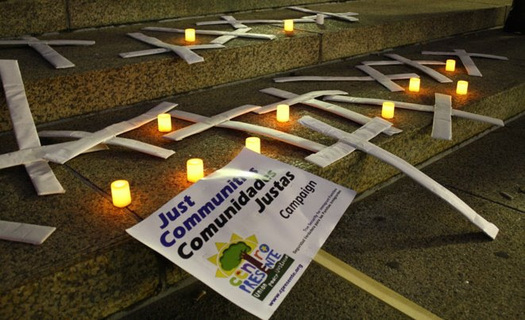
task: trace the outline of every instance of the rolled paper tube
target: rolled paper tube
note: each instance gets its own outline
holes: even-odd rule
[[[284,20],[284,30],[286,33],[290,33],[294,31],[294,21],[291,19],[286,19],[288,20]]]
[[[195,29],[191,28],[187,28],[186,30],[185,28],[185,41],[189,43],[192,43],[196,41],[196,34]]]
[[[281,104],[277,106],[277,113],[276,118],[278,122],[288,122],[289,120],[289,105],[283,104]]]
[[[158,118],[158,128],[159,132],[168,132],[172,131],[172,126],[171,115],[167,113],[162,113],[164,114],[159,114],[157,118]]]
[[[131,203],[131,196],[130,189],[128,181],[124,180],[117,180],[111,183],[111,190],[113,205],[120,208],[123,208],[127,206]]]
[[[261,149],[260,138],[256,137],[248,137],[245,142],[245,146],[249,149],[255,152],[260,153],[261,153]]]
[[[419,92],[420,90],[420,79],[418,78],[410,78],[409,85],[409,91],[412,92]]]
[[[456,61],[453,59],[447,59],[446,61],[446,65],[445,70],[451,72],[455,71],[455,69]]]
[[[457,82],[457,84],[456,93],[459,95],[466,95],[468,91],[468,82],[463,80],[461,80]]]
[[[192,158],[187,161],[187,180],[190,182],[196,182],[202,178],[204,177],[203,160],[199,158]]]
[[[385,101],[382,105],[382,117],[386,119],[392,119],[394,116],[395,106],[394,102],[389,101]]]

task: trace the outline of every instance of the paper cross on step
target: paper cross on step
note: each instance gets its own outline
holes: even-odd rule
[[[244,28],[233,31],[204,30],[195,30],[196,34],[204,35],[208,35],[221,36],[213,41],[211,43],[218,43],[223,44],[233,39],[238,38],[246,38],[266,40],[272,40],[276,39],[276,35],[262,34],[252,33],[248,33],[252,28]],[[181,29],[158,27],[147,27],[142,30],[165,32],[178,33],[185,33],[185,30]]]
[[[298,121],[307,127],[337,139],[341,142],[348,145],[349,147],[357,149],[375,157],[395,167],[438,196],[457,209],[461,213],[471,222],[479,228],[486,234],[494,240],[499,230],[495,225],[489,222],[477,213],[458,197],[447,189],[404,160],[389,152],[369,142],[359,130],[351,134],[330,126],[327,124],[311,117],[305,116]],[[388,126],[389,123],[380,118],[375,118],[374,121],[368,123],[363,127],[374,126]],[[309,160],[312,158],[308,157],[305,159]]]
[[[236,29],[244,29],[249,27],[245,24],[283,24],[283,20],[270,20],[266,19],[252,20],[238,20],[231,16],[220,16],[224,20],[210,21],[204,21],[195,23],[197,26],[220,25],[225,25],[229,24]],[[297,23],[315,23],[315,20],[311,19],[299,18],[301,19],[290,19]]]
[[[366,116],[348,109],[313,98],[309,99],[305,99],[299,103],[323,110],[330,113],[340,116],[362,125],[372,120],[372,119]],[[275,88],[268,88],[260,90],[261,92],[285,99],[294,99],[300,96],[296,94]],[[263,114],[275,110],[275,104],[273,104],[268,107],[262,108],[254,111],[259,114]],[[402,132],[400,129],[392,127],[382,132],[388,135],[396,134]],[[285,101],[280,103],[286,103]]]
[[[508,60],[508,57],[487,54],[473,53],[468,53],[462,49],[456,49],[452,52],[444,52],[422,51],[422,55],[436,55],[451,56],[455,56],[459,57],[467,71],[468,75],[473,76],[477,76],[482,77],[481,73],[472,59],[472,57],[502,60]]]
[[[160,48],[123,53],[119,54],[122,58],[129,58],[148,55],[151,55],[169,52],[173,52],[183,59],[189,64],[203,62],[204,58],[193,52],[192,50],[224,48],[224,46],[220,44],[206,44],[200,45],[180,46],[166,43],[156,38],[147,36],[141,33],[128,33],[128,36],[140,41],[141,41]]]
[[[94,45],[96,41],[74,40],[40,40],[34,37],[29,36],[25,36],[20,40],[0,40],[0,45],[19,46],[23,45],[27,45],[36,50],[40,54],[57,69],[68,68],[76,66],[70,61],[53,49],[51,46],[66,46],[70,45],[79,46],[87,46]]]
[[[423,105],[405,102],[393,101],[396,108],[434,113],[434,117],[432,133],[432,138],[450,140],[452,137],[451,121],[450,117],[454,116],[487,123],[499,126],[504,126],[504,122],[502,120],[491,117],[476,114],[452,108],[451,101],[451,96],[442,94],[435,93],[435,105]],[[342,96],[326,96],[323,100],[350,103],[382,106],[383,102],[391,100]]]
[[[306,13],[317,15],[322,15],[326,17],[329,17],[350,22],[355,22],[360,20],[354,16],[358,15],[358,13],[351,12],[341,13],[336,13],[320,11],[311,10],[306,8],[294,6],[290,6],[292,7],[286,7],[289,9]]]

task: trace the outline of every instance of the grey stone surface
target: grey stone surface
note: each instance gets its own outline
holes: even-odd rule
[[[28,34],[38,34],[48,32],[62,31],[68,29],[66,5],[64,1],[44,0],[6,0],[0,2],[0,38],[18,36]]]

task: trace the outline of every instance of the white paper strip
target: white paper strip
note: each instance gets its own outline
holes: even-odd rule
[[[248,105],[244,105],[233,109],[214,116],[209,118],[205,118],[204,122],[199,122],[183,128],[164,135],[164,137],[172,140],[179,141],[185,138],[194,134],[199,133],[231,119],[239,116],[246,113],[251,112],[260,108],[260,106]]]
[[[14,222],[0,220],[0,239],[12,241],[21,242],[37,245],[41,244],[57,229],[54,227],[42,226],[38,225]]]
[[[26,149],[36,147],[40,147],[40,142],[30,109],[17,60],[0,60],[0,78],[2,82],[17,143],[20,149]],[[27,172],[36,190],[38,195],[60,194],[66,192],[63,188],[46,161],[39,160],[35,162],[28,162],[24,163]]]
[[[459,211],[471,222],[494,240],[499,230],[495,225],[489,222],[477,213],[458,197],[447,189],[404,160],[385,150],[353,134],[348,133],[330,126],[322,122],[311,117],[303,117],[298,121],[302,124],[314,130],[331,136],[381,160],[395,167],[444,200]],[[383,120],[377,117],[378,121],[383,121]]]
[[[331,17],[350,22],[355,22],[359,20],[358,18],[352,17],[359,14],[357,13],[350,12],[344,13],[333,13],[329,12],[317,11],[312,10],[301,7],[293,6],[289,6],[288,9],[316,15],[318,14],[322,14],[326,17]]]
[[[492,59],[503,60],[508,60],[508,57],[487,54],[473,53],[468,53],[462,49],[456,49],[452,52],[442,52],[426,51],[422,51],[422,54],[427,55],[438,55],[451,56],[455,56],[459,57],[467,71],[468,75],[481,77],[482,75],[480,71],[475,64],[471,57],[475,57]]]
[[[449,83],[453,82],[453,81],[440,73],[415,61],[405,58],[397,54],[385,54],[385,56],[398,61],[415,68],[423,72],[437,81],[441,83]]]
[[[404,91],[404,88],[403,88],[395,83],[389,78],[384,74],[367,65],[357,65],[356,68],[368,74],[382,85],[391,91],[394,92]]]
[[[139,127],[155,119],[159,114],[164,113],[174,108],[176,104],[168,102],[162,102],[154,108],[143,114],[127,121],[125,121],[109,126],[86,137],[73,142],[68,143],[65,147],[53,153],[46,153],[44,158],[50,161],[62,164],[92,147],[98,144],[103,143],[116,136]]]
[[[255,134],[267,137],[314,152],[317,152],[327,147],[326,146],[310,140],[297,136],[273,129],[252,124],[229,120],[218,124],[217,127],[231,129]],[[176,118],[192,122],[203,122],[210,118],[179,110],[173,110],[169,113],[175,118]]]
[[[220,17],[225,20],[209,21],[205,21],[197,22],[196,25],[199,26],[218,25],[222,25],[229,24],[236,29],[247,28],[246,24],[283,24],[283,20],[270,20],[266,19],[252,20],[238,20],[231,16],[222,16]],[[317,21],[311,19],[307,19],[301,18],[299,19],[291,19],[296,23],[313,23]]]
[[[384,66],[399,65],[403,65],[404,63],[400,61],[386,61],[382,60],[380,61],[362,61],[361,63],[365,65],[374,66]],[[422,65],[446,65],[446,63],[441,61],[420,60],[415,60],[412,62],[415,62]]]
[[[357,112],[341,107],[340,106],[315,99],[309,99],[300,103],[323,110],[330,113],[335,114],[342,117],[362,125],[372,120],[372,118],[370,118]],[[275,88],[268,88],[260,90],[261,92],[285,99],[289,99],[294,98],[298,96],[297,94]],[[385,134],[390,135],[397,134],[403,131],[397,128],[392,127],[384,131]]]
[[[249,33],[240,33],[223,31],[215,30],[195,30],[196,34],[206,35],[225,36],[231,36],[256,39],[271,40],[275,39],[277,37],[274,35],[263,34]],[[141,30],[154,31],[166,32],[179,33],[185,33],[184,29],[169,28],[161,27],[146,27]]]
[[[335,82],[368,81],[377,81],[376,79],[370,76],[292,76],[288,77],[273,78],[274,82],[279,83],[291,82],[308,81],[328,82],[331,81]],[[406,73],[402,74],[385,75],[388,79],[393,80],[403,80],[413,78],[419,78],[419,75],[412,73]]]
[[[299,103],[320,97],[326,95],[344,95],[348,93],[338,90],[322,90],[320,91],[314,91],[299,95],[297,95],[292,98],[286,99],[279,102],[273,103],[262,107],[254,112],[258,114],[263,114],[277,110],[277,105],[282,104],[286,104],[290,106]]]
[[[220,36],[211,41],[211,43],[217,44],[221,44],[223,45],[228,42],[237,38],[237,36],[235,35],[223,35],[221,36]],[[248,28],[244,28],[242,29],[238,29],[232,32],[233,33],[237,34],[241,34],[249,32],[252,29]]]
[[[114,137],[104,142],[106,144],[123,147],[136,151],[165,159],[169,158],[169,157],[175,153],[174,151],[149,144],[136,140],[118,137]],[[76,138],[77,139],[89,137],[92,133],[88,132],[78,131],[54,130],[40,131],[39,134],[40,138],[41,137]]]
[[[154,49],[149,49],[130,52],[120,53],[119,56],[123,58],[130,58],[151,55],[172,52],[172,50],[165,48],[156,48]],[[184,47],[190,50],[215,49],[224,48],[224,46],[220,44],[216,43],[209,43],[211,44],[190,45]]]
[[[435,93],[436,102],[434,112],[432,132],[431,134],[432,138],[436,139],[451,140],[452,138],[452,122],[451,118],[452,112],[452,103],[451,96],[442,94]]]

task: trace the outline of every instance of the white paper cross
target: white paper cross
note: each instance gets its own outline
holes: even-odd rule
[[[381,160],[395,167],[438,196],[457,209],[461,213],[471,222],[479,228],[486,234],[494,240],[499,230],[495,225],[487,221],[453,193],[410,164],[404,160],[389,152],[367,141],[367,139],[362,137],[357,131],[351,134],[330,126],[325,123],[308,116],[305,116],[298,121],[307,127],[337,139],[353,148],[360,150]],[[375,118],[374,122],[378,124],[387,122],[380,118]],[[369,122],[366,126],[373,123]]]
[[[244,29],[249,27],[245,24],[283,24],[283,20],[256,19],[248,20],[238,20],[231,16],[221,16],[222,20],[197,22],[196,25],[198,26],[219,25],[223,25],[230,24],[233,28],[238,29]],[[315,19],[309,19],[302,18],[298,19],[291,19],[296,23],[315,23]]]
[[[366,116],[348,109],[313,98],[311,99],[302,101],[299,103],[323,110],[330,113],[335,114],[342,117],[362,125],[372,120],[373,119]],[[286,91],[275,88],[268,88],[260,90],[261,92],[285,99],[291,99],[296,98],[300,95]],[[391,127],[384,131],[385,134],[390,135],[396,134],[403,131],[397,128]],[[271,108],[262,108],[254,112],[261,114],[266,113],[272,111],[273,107]]]
[[[288,9],[316,15],[322,15],[326,17],[330,17],[350,22],[355,22],[359,20],[358,18],[354,17],[355,16],[359,14],[357,13],[352,12],[340,13],[336,13],[319,11],[311,10],[306,8],[294,6],[290,6],[292,7],[288,7]]]
[[[472,113],[451,108],[451,96],[438,93],[435,93],[435,105],[424,105],[398,101],[393,101],[396,108],[411,110],[415,111],[430,112],[434,113],[434,117],[432,135],[433,138],[450,140],[452,137],[450,116],[453,116],[478,121],[500,126],[504,126],[504,122],[502,120],[495,118]],[[383,102],[392,100],[344,96],[326,96],[323,100],[350,103],[382,106]]]
[[[40,54],[57,69],[68,68],[76,66],[70,61],[61,55],[50,46],[63,46],[70,45],[83,46],[87,46],[94,45],[96,41],[74,40],[40,40],[34,37],[29,36],[25,36],[20,40],[0,40],[0,45],[16,46],[27,45],[36,50]]]
[[[454,52],[444,52],[422,51],[422,55],[436,55],[451,56],[455,56],[459,57],[467,71],[468,75],[473,76],[477,76],[482,77],[481,73],[472,59],[472,57],[492,59],[503,60],[508,60],[508,57],[487,54],[475,53],[468,53],[462,49],[454,49]]]
[[[204,58],[191,50],[224,48],[224,46],[220,44],[206,44],[200,45],[180,46],[166,43],[156,38],[147,36],[141,33],[128,33],[128,36],[140,41],[141,41],[160,48],[123,53],[119,54],[122,58],[129,58],[148,55],[151,55],[169,52],[173,52],[183,59],[189,64],[203,62]]]

